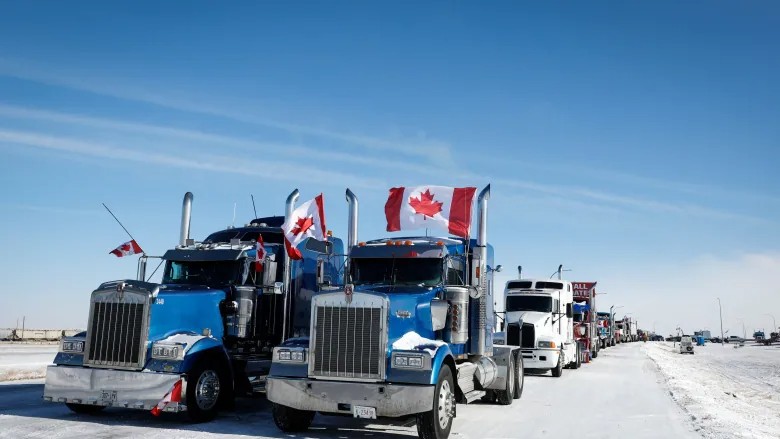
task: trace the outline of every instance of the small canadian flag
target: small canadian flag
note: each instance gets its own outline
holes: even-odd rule
[[[127,256],[135,254],[143,253],[143,251],[134,239],[124,243],[119,246],[115,249],[109,252],[114,255],[120,257]]]
[[[256,245],[255,271],[259,272],[263,270],[263,262],[266,256],[266,249],[265,251],[262,235],[259,235]]]
[[[157,416],[164,410],[166,406],[172,402],[181,402],[182,394],[181,396],[182,388],[182,380],[180,379],[175,383],[171,389],[155,407],[151,411],[152,415]]]

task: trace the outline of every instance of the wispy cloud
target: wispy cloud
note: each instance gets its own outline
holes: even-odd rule
[[[407,156],[424,158],[433,163],[450,166],[453,161],[450,145],[446,142],[420,135],[415,138],[384,138],[351,132],[338,131],[326,128],[288,122],[260,116],[247,111],[235,111],[167,96],[163,93],[151,92],[147,89],[131,85],[123,84],[118,85],[92,80],[87,81],[70,76],[66,72],[40,69],[16,61],[0,58],[0,75],[50,85],[62,87],[125,100],[145,103],[184,112],[220,117],[249,124],[263,126],[285,131],[292,134],[317,137],[337,141],[360,152],[365,149],[398,153]]]
[[[243,157],[225,156],[197,153],[186,156],[165,153],[163,148],[137,149],[96,143],[75,139],[42,135],[26,132],[0,129],[0,143],[12,144],[79,155],[122,161],[128,161],[172,167],[271,178],[298,182],[302,181],[341,186],[346,185],[375,189],[388,187],[382,180],[330,171],[325,168],[316,168],[300,163],[273,161],[248,160]]]
[[[223,145],[247,151],[292,157],[305,157],[310,160],[325,160],[335,163],[349,163],[393,170],[403,169],[421,171],[429,171],[430,167],[362,154],[340,152],[329,149],[308,147],[294,144],[264,142],[232,136],[219,135],[201,131],[141,123],[116,120],[71,113],[65,113],[13,105],[0,104],[0,117],[15,119],[43,121],[59,124],[79,125],[92,128],[99,128],[169,138],[174,138],[212,145]]]

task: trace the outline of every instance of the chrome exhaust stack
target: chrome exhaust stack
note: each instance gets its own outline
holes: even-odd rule
[[[486,332],[487,330],[487,301],[491,299],[486,297],[487,279],[488,274],[487,259],[487,203],[490,197],[490,186],[489,184],[479,193],[478,200],[478,225],[476,245],[473,250],[472,285],[476,291],[472,297],[478,301],[478,314],[476,324],[474,329],[477,335],[476,340],[476,346],[473,346],[473,353],[477,355],[483,355],[490,354],[486,346],[487,342]]]
[[[182,212],[180,232],[180,238],[179,245],[183,247],[187,245],[187,241],[189,238],[190,234],[191,212],[192,208],[193,194],[190,192],[186,192],[184,196],[182,208]]]
[[[358,199],[354,193],[348,188],[346,190],[346,199],[349,205],[348,224],[348,231],[347,240],[348,252],[354,246],[358,244],[358,212],[359,204]]]
[[[287,336],[287,330],[288,320],[287,316],[289,308],[291,279],[291,260],[288,254],[284,259],[283,290],[282,301],[283,299],[283,316],[282,337],[282,341],[286,340]],[[287,197],[285,211],[285,223],[289,220],[292,215],[295,208],[295,204],[299,198],[300,194],[298,189],[294,189]]]

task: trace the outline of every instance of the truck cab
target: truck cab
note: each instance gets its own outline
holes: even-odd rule
[[[600,344],[599,348],[603,349],[615,345],[615,341],[613,331],[612,317],[610,312],[597,312],[598,322],[598,335]]]
[[[477,239],[450,237],[439,238],[422,236],[377,239],[364,242],[357,242],[357,198],[347,189],[350,208],[348,283],[330,292],[321,292],[313,297],[310,338],[291,341],[275,349],[274,361],[268,381],[268,398],[273,404],[274,422],[284,432],[307,430],[316,413],[373,419],[415,417],[419,437],[444,439],[448,436],[456,413],[456,404],[482,400],[507,405],[523,393],[523,365],[517,347],[492,345],[493,317],[493,250],[486,240],[486,209],[489,187],[480,193],[479,233]]]
[[[146,274],[147,255],[140,257],[137,280],[121,280],[102,283],[90,296],[87,331],[64,339],[52,366],[47,371],[44,393],[45,401],[64,403],[75,412],[90,413],[112,406],[151,410],[162,404],[164,411],[185,412],[195,422],[210,420],[236,396],[264,390],[265,379],[270,369],[273,349],[287,338],[308,335],[311,297],[319,288],[314,279],[318,271],[335,280],[339,279],[341,264],[336,255],[343,253],[341,241],[335,237],[330,240],[331,255],[323,255],[318,246],[303,242],[300,247],[303,259],[287,264],[282,231],[283,216],[259,218],[242,227],[230,228],[213,233],[200,242],[188,238],[192,196],[189,192],[184,200],[180,243],[161,257],[162,278],[159,283],[148,282]],[[265,257],[258,261],[258,241],[262,235]]]
[[[508,345],[521,345],[524,365],[529,370],[550,371],[554,377],[560,377],[564,367],[578,368],[581,362],[579,347],[574,338],[573,303],[572,283],[564,280],[551,280],[521,279],[508,281],[504,291],[505,305],[506,333],[505,338]]]

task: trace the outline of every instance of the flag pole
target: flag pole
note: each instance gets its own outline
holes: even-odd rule
[[[120,226],[127,234],[131,239],[131,240],[135,241],[135,239],[131,234],[125,227],[121,222],[113,213],[108,207],[105,203],[101,203],[103,206],[108,212],[116,221]]]

